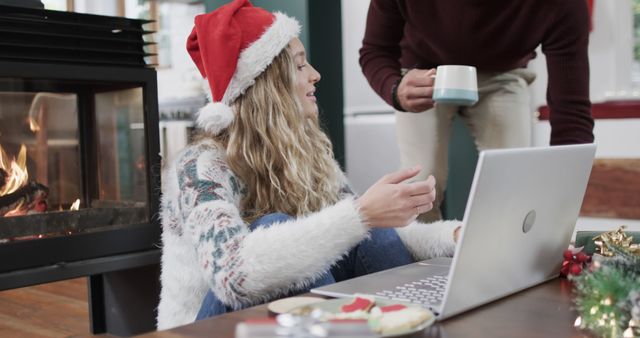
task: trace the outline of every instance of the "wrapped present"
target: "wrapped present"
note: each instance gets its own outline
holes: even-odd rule
[[[583,252],[588,255],[592,255],[596,253],[606,256],[612,255],[612,251],[605,244],[605,242],[619,246],[625,249],[631,249],[631,252],[636,251],[640,253],[638,243],[640,243],[640,231],[624,231],[626,227],[622,226],[617,229],[609,232],[585,231],[578,231],[576,234],[575,247],[583,247]]]

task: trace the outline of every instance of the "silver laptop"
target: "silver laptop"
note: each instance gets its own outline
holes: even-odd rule
[[[453,258],[439,258],[415,263],[356,278],[311,290],[314,293],[336,297],[342,297],[362,294],[420,304],[432,310],[439,319],[444,319],[543,282],[558,276],[563,252],[569,244],[582,202],[591,170],[596,148],[594,144],[536,148],[522,148],[484,151],[480,154],[464,217],[462,230]]]

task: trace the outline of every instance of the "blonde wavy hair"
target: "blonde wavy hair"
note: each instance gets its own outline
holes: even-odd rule
[[[317,116],[310,117],[303,114],[302,107],[295,93],[296,67],[289,48],[285,48],[256,80],[254,84],[233,103],[232,107],[236,115],[235,119],[225,132],[214,138],[226,148],[228,162],[232,170],[245,184],[247,191],[241,205],[245,221],[250,222],[266,214],[280,212],[294,216],[300,216],[315,212],[338,201],[340,186],[337,169],[334,159],[330,140],[320,128]]]

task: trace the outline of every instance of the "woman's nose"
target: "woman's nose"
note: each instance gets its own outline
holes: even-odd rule
[[[312,69],[312,74],[311,81],[314,83],[316,83],[320,81],[321,77],[321,75],[315,68],[311,67]]]

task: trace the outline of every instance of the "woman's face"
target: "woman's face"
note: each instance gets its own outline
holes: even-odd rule
[[[315,85],[321,78],[320,74],[307,62],[305,49],[299,38],[293,38],[289,44],[289,45],[297,71],[296,76],[296,93],[302,105],[303,115],[310,117],[318,115],[318,110],[315,93]]]

